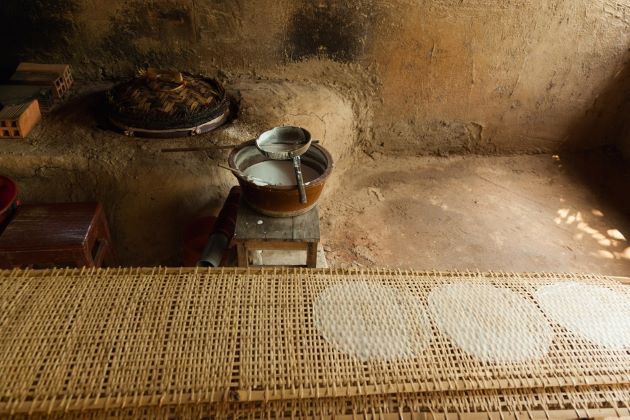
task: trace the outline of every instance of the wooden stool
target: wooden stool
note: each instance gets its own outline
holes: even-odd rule
[[[238,211],[236,226],[233,241],[237,246],[238,267],[249,267],[248,256],[248,250],[306,250],[307,256],[305,266],[315,268],[317,260],[317,247],[320,239],[319,216],[317,206],[305,214],[293,217],[280,218],[265,216],[256,212],[242,201]]]
[[[44,268],[57,266],[72,267],[100,267],[106,259],[112,261],[114,256],[109,229],[102,205],[98,203],[59,203],[55,204],[23,205],[18,208],[15,216],[0,237],[0,267],[5,268],[25,267]]]

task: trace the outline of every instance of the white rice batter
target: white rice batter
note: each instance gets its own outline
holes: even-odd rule
[[[425,310],[419,299],[393,288],[378,284],[361,281],[340,283],[325,289],[316,299],[313,305],[313,313],[315,326],[326,340],[340,351],[354,356],[363,361],[372,359],[381,360],[391,360],[412,357],[421,352],[428,346],[430,339],[430,332]]]
[[[605,287],[574,282],[560,282],[538,288],[535,296],[541,307],[550,318],[571,332],[598,344],[614,350],[620,350],[630,348],[630,298],[622,294]]]
[[[543,315],[534,303],[529,302],[511,290],[483,284],[467,283],[456,283],[438,287],[431,291],[428,298],[429,309],[440,331],[464,351],[484,361],[495,362],[515,362],[543,357],[548,351],[553,338],[553,331]]]
[[[253,165],[245,169],[244,173],[249,176],[266,182],[271,185],[297,185],[292,161],[282,161],[268,160]],[[320,175],[316,170],[302,163],[301,168],[304,183],[314,180]]]

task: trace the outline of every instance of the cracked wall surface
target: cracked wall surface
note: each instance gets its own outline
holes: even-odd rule
[[[626,0],[340,0],[293,1],[285,0],[69,0],[3,0],[0,9],[5,24],[0,30],[2,38],[23,34],[7,46],[0,63],[4,71],[20,59],[70,62],[78,75],[90,79],[114,79],[130,75],[136,67],[148,64],[206,73],[219,77],[227,83],[243,76],[273,80],[293,79],[336,86],[352,101],[361,92],[359,108],[368,109],[371,118],[363,123],[364,146],[391,152],[412,153],[497,153],[554,151],[565,148],[582,149],[618,141],[621,131],[617,123],[611,130],[605,122],[617,118],[620,100],[608,102],[600,95],[626,82],[615,77],[630,64],[630,1]],[[358,75],[369,83],[351,85],[344,84],[345,73]],[[301,74],[294,72],[300,63],[306,63]]]

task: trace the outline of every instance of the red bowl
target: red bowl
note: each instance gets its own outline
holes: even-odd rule
[[[18,189],[16,183],[11,179],[5,176],[0,175],[0,225],[4,223],[11,215],[15,204],[17,199]]]

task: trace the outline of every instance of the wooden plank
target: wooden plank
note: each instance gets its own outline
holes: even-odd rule
[[[254,250],[308,250],[309,243],[307,242],[275,241],[257,241],[249,240],[243,242],[248,250]]]
[[[237,263],[239,267],[247,267],[249,266],[248,259],[248,252],[247,248],[244,243],[237,243]]]
[[[259,241],[263,240],[268,241],[299,241],[306,242],[319,241],[320,237],[319,224],[319,215],[317,207],[303,215],[292,217],[278,218],[261,215],[242,202],[239,208],[236,225],[235,234],[235,240],[239,241],[254,240]]]
[[[266,217],[258,219],[264,222],[255,226],[258,232],[253,235],[252,239],[265,238],[265,240],[278,241],[289,241],[293,239],[293,218],[281,218]]]
[[[293,240],[305,240],[312,241],[320,239],[319,218],[318,206],[316,206],[310,211],[302,215],[297,216],[293,218]]]
[[[317,242],[313,242],[308,244],[307,256],[306,263],[307,267],[314,268],[316,268],[317,264],[317,252],[318,244]]]

